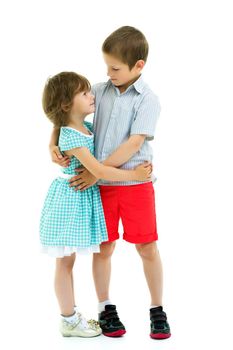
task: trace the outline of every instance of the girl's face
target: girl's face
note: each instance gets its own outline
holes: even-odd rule
[[[77,93],[74,97],[72,107],[70,113],[71,116],[79,116],[84,117],[89,114],[94,113],[95,110],[94,97],[90,91],[82,91],[84,92]]]

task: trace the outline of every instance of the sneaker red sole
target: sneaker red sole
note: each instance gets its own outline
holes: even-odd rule
[[[119,330],[114,332],[108,333],[103,332],[103,335],[110,337],[119,337],[125,334],[127,332],[124,330]]]
[[[171,333],[159,333],[155,334],[151,333],[150,336],[151,338],[156,339],[166,339],[170,337],[171,335]]]

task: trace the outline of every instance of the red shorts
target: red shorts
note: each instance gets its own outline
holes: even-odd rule
[[[136,185],[118,186],[107,186],[103,185],[99,186],[104,212],[108,234],[109,239],[108,242],[114,241],[119,238],[118,225],[119,227],[119,219],[121,218],[124,231],[123,239],[129,242],[137,244],[140,243],[146,243],[154,241],[158,239],[156,222],[155,201],[154,188],[152,182],[148,182],[148,183]]]

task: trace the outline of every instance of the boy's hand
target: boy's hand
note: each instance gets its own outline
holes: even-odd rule
[[[76,169],[75,169],[78,174],[79,175],[72,177],[73,178],[69,179],[70,185],[70,187],[74,187],[75,192],[76,191],[80,190],[81,192],[89,188],[95,184],[98,180],[97,178],[84,167],[80,167]]]
[[[141,164],[135,168],[135,170],[137,177],[137,181],[147,181],[151,179],[152,168],[152,164],[148,162],[144,162],[146,163]]]
[[[49,148],[52,161],[57,164],[63,167],[68,167],[70,164],[70,160],[68,156],[64,156],[61,154],[58,146],[50,146]]]

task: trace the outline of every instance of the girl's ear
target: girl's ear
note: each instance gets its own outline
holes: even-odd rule
[[[68,112],[69,112],[71,105],[70,107],[70,103],[68,104],[62,103],[61,106],[62,111],[67,113]]]

